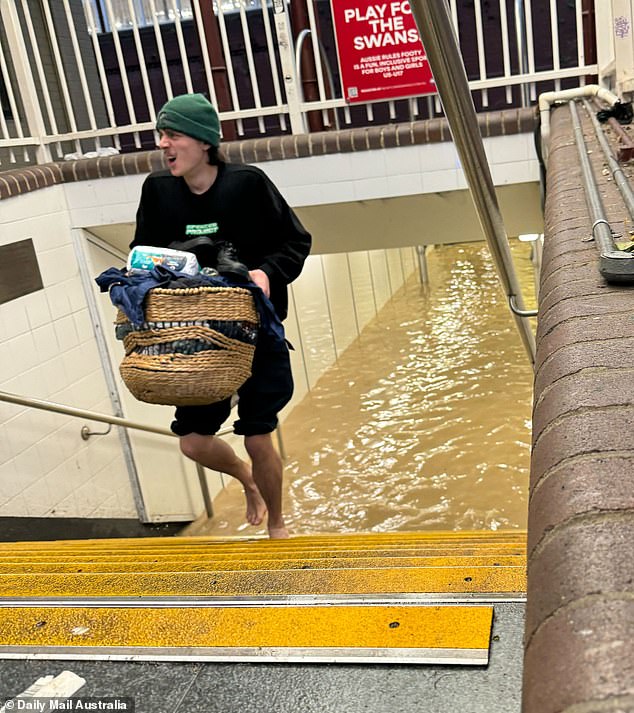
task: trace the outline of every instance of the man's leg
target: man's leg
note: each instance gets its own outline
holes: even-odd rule
[[[183,454],[207,468],[225,473],[237,479],[243,486],[247,503],[246,519],[252,525],[259,525],[263,520],[266,509],[265,499],[261,495],[249,465],[239,458],[229,444],[217,437],[195,433],[191,433],[180,437],[180,446]]]
[[[268,511],[268,531],[271,539],[280,539],[289,537],[282,514],[282,490],[283,466],[281,458],[274,447],[270,433],[245,436],[245,447],[252,461],[252,470],[253,478],[266,504]]]

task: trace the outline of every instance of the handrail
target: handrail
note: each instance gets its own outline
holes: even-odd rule
[[[599,272],[608,283],[625,283],[632,284],[634,280],[634,257],[631,253],[619,250],[614,241],[614,235],[610,225],[588,153],[582,128],[575,101],[571,100],[568,105],[570,111],[575,141],[578,151],[581,170],[582,183],[585,195],[586,203],[592,224],[592,237],[599,250]]]
[[[90,411],[30,397],[25,397],[14,394],[8,392],[0,391],[0,401],[4,401],[17,404],[60,413],[68,415],[111,424],[159,434],[174,437],[177,435],[170,430],[140,423],[124,418]],[[224,429],[215,435],[226,435],[232,432],[231,429]]]
[[[0,391],[0,401],[2,401],[76,417],[144,431],[172,437],[177,437],[171,430],[139,423],[125,418],[98,413],[36,398],[22,396],[8,392]],[[203,466],[196,462],[197,472],[207,515],[210,519],[213,515],[213,506]],[[224,435],[231,433],[231,429],[220,430],[217,435]]]
[[[0,400],[16,404],[64,414],[75,417],[84,418],[95,421],[152,432],[162,435],[175,436],[170,430],[139,423],[120,417],[93,412],[48,401],[29,397],[25,397],[7,392],[0,391]]]
[[[301,70],[302,60],[301,54],[305,40],[312,34],[312,30],[305,28],[299,34],[296,40],[295,61],[296,66],[295,68],[298,79],[298,84],[297,88],[301,103],[305,102],[302,80]],[[331,67],[324,47],[319,37],[317,40],[320,55],[319,59],[325,67],[331,98],[334,98],[335,94],[334,80]],[[335,124],[337,131],[340,128],[338,115],[335,109]],[[304,128],[306,131],[306,118],[304,114],[303,120],[304,124]]]
[[[528,318],[520,314],[524,309],[520,285],[516,275],[508,241],[478,125],[475,109],[471,96],[464,66],[445,0],[412,0],[411,6],[435,81],[437,88],[462,165],[481,226],[497,269],[500,280],[509,300],[513,298],[516,309],[513,314],[525,348],[533,365],[535,360],[535,340]]]
[[[125,418],[98,413],[31,397],[25,397],[0,390],[0,401],[7,402],[62,414],[134,429],[172,437],[178,437],[171,430],[139,423]],[[196,462],[196,467],[206,512],[210,519],[213,515],[213,506],[203,466]],[[284,461],[286,457],[282,436],[281,429],[278,424],[276,433],[280,455]],[[214,435],[221,436],[232,433],[232,429],[228,428],[219,431]],[[84,427],[81,432],[83,439],[86,432]]]

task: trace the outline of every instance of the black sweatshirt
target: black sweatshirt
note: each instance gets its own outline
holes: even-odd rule
[[[192,193],[182,177],[173,177],[167,169],[151,173],[144,182],[136,218],[135,238],[129,246],[143,245],[166,247],[175,241],[182,241],[205,235],[213,239],[230,241],[236,249],[238,258],[249,270],[262,269],[270,279],[271,300],[280,319],[286,318],[288,307],[287,285],[299,276],[311,246],[311,237],[275,186],[261,170],[253,166],[234,164],[220,164],[217,178],[209,190],[200,196]]]

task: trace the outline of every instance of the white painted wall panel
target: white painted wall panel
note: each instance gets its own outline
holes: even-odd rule
[[[87,306],[83,296],[78,266],[71,243],[69,217],[62,187],[53,187],[3,201],[0,217],[0,243],[6,244],[29,238],[33,240],[45,288],[0,306],[0,389],[24,396],[48,400],[79,408],[109,412],[109,399],[92,331],[87,328]],[[89,516],[84,499],[80,502],[74,495],[78,488],[91,483],[90,504],[93,511],[113,495],[109,491],[113,469],[126,479],[127,474],[116,435],[94,438],[87,442],[81,439],[82,420],[2,402],[0,406],[1,462],[0,514],[15,516],[63,515],[76,517]],[[130,497],[120,499],[113,517],[136,517],[136,510]]]
[[[350,265],[356,316],[358,327],[360,331],[376,315],[376,305],[372,282],[372,278],[368,253],[363,251],[348,254]]]
[[[322,262],[325,278],[333,331],[333,337],[336,354],[338,358],[358,335],[357,325],[354,306],[353,290],[348,261],[346,254],[322,255]]]
[[[304,358],[309,386],[313,387],[320,376],[336,360],[336,354],[333,338],[333,333],[328,306],[322,264],[319,256],[309,256],[304,266],[303,272],[293,284],[293,291],[297,309],[298,324],[301,331]]]
[[[391,293],[386,255],[386,250],[374,250],[369,252],[370,265],[372,281],[377,311],[380,310],[391,297]]]

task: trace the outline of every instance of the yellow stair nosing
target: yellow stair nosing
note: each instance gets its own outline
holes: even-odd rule
[[[373,533],[360,535],[347,533],[315,536],[304,535],[291,537],[287,540],[271,540],[263,536],[228,538],[214,538],[198,536],[96,539],[86,540],[62,540],[35,542],[31,541],[0,544],[0,553],[4,550],[12,551],[16,549],[47,548],[72,545],[81,548],[109,547],[115,544],[119,548],[137,549],[147,547],[183,545],[189,544],[196,547],[203,546],[218,546],[224,544],[232,547],[247,546],[265,546],[273,548],[284,548],[308,545],[319,546],[326,542],[330,548],[335,540],[336,546],[346,547],[347,543],[365,542],[373,547],[380,542],[389,542],[407,545],[414,541],[426,546],[431,543],[450,544],[485,543],[498,544],[505,542],[512,544],[526,542],[526,532],[507,531],[470,533],[466,531],[435,534],[417,533]]]
[[[29,647],[46,654],[61,648],[79,653],[84,649],[114,651],[121,647],[166,648],[176,652],[206,650],[211,655],[229,649],[237,653],[244,650],[302,651],[307,658],[346,651],[348,655],[401,656],[412,661],[417,657],[434,655],[446,659],[449,651],[463,658],[462,663],[476,663],[465,659],[477,653],[481,665],[487,662],[493,612],[492,606],[424,605],[398,605],[362,606],[318,605],[310,607],[302,606],[226,608],[209,607],[185,609],[171,608],[84,608],[18,607],[5,611],[0,658],[20,648]]]
[[[400,544],[389,547],[383,546],[364,547],[344,545],[332,545],[326,548],[319,545],[299,547],[244,547],[225,545],[189,547],[176,545],[148,548],[125,548],[114,546],[104,546],[92,548],[72,547],[54,547],[42,548],[35,546],[29,549],[0,551],[0,557],[13,556],[28,556],[28,553],[44,553],[57,552],[70,554],[74,553],[81,554],[92,553],[96,554],[111,552],[136,554],[141,553],[167,553],[175,551],[190,553],[194,554],[200,551],[238,553],[251,552],[261,554],[266,553],[275,554],[301,552],[322,552],[326,550],[330,552],[354,551],[367,552],[383,551],[388,552],[441,550],[454,551],[458,550],[503,549],[524,549],[526,545],[517,543],[483,543],[477,545],[471,544],[467,546],[457,545],[418,546],[409,544]]]
[[[243,562],[256,562],[267,561],[271,562],[328,560],[332,561],[362,559],[367,560],[383,559],[397,562],[407,559],[418,559],[422,561],[443,558],[477,559],[482,558],[492,559],[509,557],[514,558],[527,556],[524,550],[504,551],[479,551],[444,550],[420,553],[416,551],[389,552],[379,551],[343,551],[335,553],[325,553],[321,551],[286,553],[239,553],[235,554],[208,552],[184,553],[177,550],[167,553],[121,554],[117,552],[107,553],[98,553],[69,554],[62,552],[43,553],[38,556],[21,557],[16,555],[0,559],[0,565],[10,566],[15,563],[61,562],[98,562],[102,561],[141,562],[176,562],[184,560],[192,561]]]
[[[237,559],[220,563],[212,560],[190,561],[146,562],[135,561],[125,562],[108,561],[94,562],[48,562],[0,564],[0,574],[45,573],[136,572],[239,571],[260,571],[313,569],[317,571],[325,569],[373,569],[377,570],[407,568],[443,567],[445,568],[525,566],[525,556],[491,557],[453,558],[449,557],[429,558],[399,558],[398,562],[391,558],[320,559],[316,560],[245,560]]]
[[[428,568],[315,570],[311,569],[264,571],[162,573],[105,573],[0,575],[0,597],[33,596],[117,596],[222,595],[307,594],[330,594],[470,592],[526,592],[525,566],[507,567]]]

